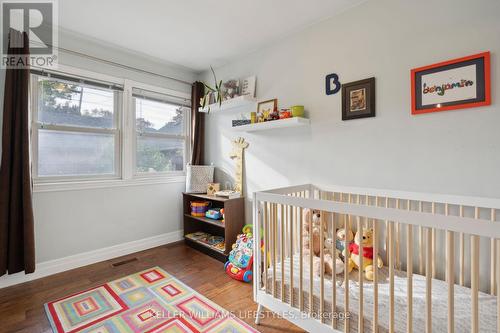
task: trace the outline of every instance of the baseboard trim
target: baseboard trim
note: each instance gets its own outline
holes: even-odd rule
[[[24,272],[4,276],[0,278],[0,289],[22,283],[30,281],[80,267],[141,251],[182,240],[183,236],[182,230],[163,234],[143,239],[133,241],[112,246],[78,254],[62,258],[39,263],[36,266],[35,272],[31,274],[24,274]]]

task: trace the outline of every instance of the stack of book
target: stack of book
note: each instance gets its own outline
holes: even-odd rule
[[[198,242],[203,243],[218,250],[219,251],[224,251],[225,249],[225,242],[224,237],[220,236],[216,236],[203,232],[196,232],[185,235],[185,237]]]

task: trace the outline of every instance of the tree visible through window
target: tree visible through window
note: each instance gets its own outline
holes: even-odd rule
[[[38,106],[36,114],[37,145],[37,176],[41,177],[56,176],[106,175],[116,174],[116,154],[118,131],[116,116],[115,90],[68,82],[60,80],[34,75],[36,82],[35,89],[37,93]]]
[[[137,134],[136,169],[138,173],[155,172],[182,171],[184,167],[185,133],[185,116],[186,108],[181,106],[162,101],[135,95],[136,127]]]

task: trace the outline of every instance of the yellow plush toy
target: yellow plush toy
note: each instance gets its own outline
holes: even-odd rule
[[[363,267],[361,268],[364,272],[366,280],[367,279],[373,282],[373,229],[363,229],[362,237],[358,231],[356,234],[353,243],[349,244],[350,255],[348,268],[350,273],[353,268],[360,269],[360,259],[359,248],[362,243],[363,251],[363,256],[362,263]],[[383,262],[381,258],[377,254],[376,263],[378,268],[383,268]]]

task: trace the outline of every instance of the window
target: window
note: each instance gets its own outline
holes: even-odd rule
[[[49,71],[33,69],[31,78],[32,140],[33,174],[37,191],[115,186],[165,182],[181,182],[185,171],[186,157],[189,153],[190,94],[144,84],[132,81],[61,66],[58,71]]]
[[[118,177],[120,168],[120,116],[121,88],[113,85],[87,81],[58,75],[51,75],[41,72],[34,72],[32,76],[33,116],[33,134],[34,176],[39,179],[51,179],[56,178],[67,179],[97,177]]]
[[[135,166],[136,174],[141,175],[154,173],[177,172],[183,172],[186,161],[186,153],[188,141],[187,126],[188,111],[190,110],[183,100],[177,97],[138,89],[133,89],[133,104],[135,111],[135,127],[136,135]]]

